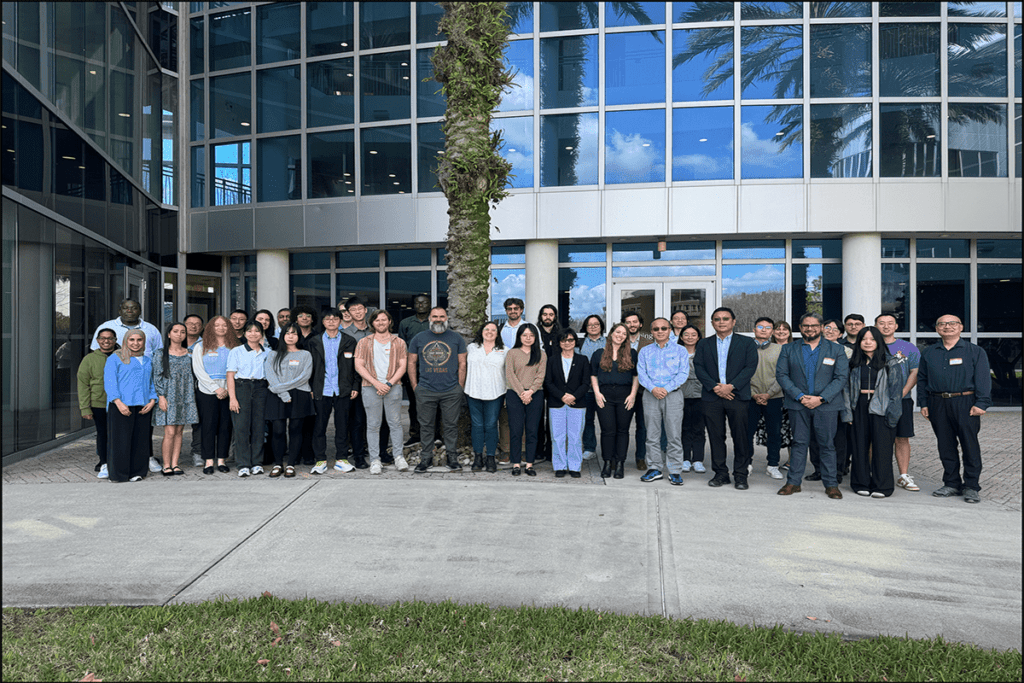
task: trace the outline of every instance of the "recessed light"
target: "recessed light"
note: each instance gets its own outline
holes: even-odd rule
[[[703,138],[699,139],[699,142],[707,142],[708,139],[706,138]]]
[[[63,159],[75,161],[75,157],[71,156],[62,156]]]
[[[98,72],[94,70],[90,70],[89,73],[92,75],[96,75],[97,73]]]
[[[403,80],[408,80],[411,78],[408,76],[402,76]]]
[[[516,152],[516,149],[514,148],[509,148],[508,152]]]
[[[785,133],[781,131],[777,133],[776,136],[783,136],[784,134]]]
[[[927,139],[934,139],[935,137],[934,133],[926,136]]]
[[[372,155],[376,155],[378,152],[375,150],[371,150],[368,152]]]
[[[645,147],[649,147],[650,145],[650,143],[643,143],[642,146]]]
[[[394,174],[389,174],[389,177],[393,178],[397,176]]]
[[[347,47],[348,45],[348,43],[346,42],[342,42],[339,44],[343,47]]]
[[[393,185],[399,185],[401,184],[397,181],[393,182]]]
[[[567,146],[566,145],[565,150],[569,151],[573,150],[573,147],[571,146]]]
[[[344,175],[343,176],[347,177],[351,176],[351,174],[347,172],[346,172],[342,174]]]
[[[208,293],[214,293],[214,288],[212,287],[208,287],[207,290]]]
[[[240,122],[240,124],[241,126],[248,127],[250,126],[250,123],[245,121]]]
[[[84,166],[80,165],[78,168],[82,170],[84,170],[87,168]]]
[[[403,62],[402,61],[401,66],[408,66],[408,63],[407,62]]]
[[[351,185],[352,183],[352,181],[345,181],[345,184],[347,184]]]
[[[347,73],[346,76],[348,77],[352,77],[355,75],[352,73]]]
[[[333,93],[337,96],[340,96],[342,94],[341,91],[336,91]]]
[[[121,117],[129,118],[131,115],[128,113],[127,113],[122,112],[117,115]]]

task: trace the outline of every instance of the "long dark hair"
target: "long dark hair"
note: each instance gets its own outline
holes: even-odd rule
[[[521,338],[526,331],[530,331],[535,336],[535,340],[530,349],[530,357],[527,366],[533,366],[539,363],[541,358],[541,339],[537,327],[530,323],[522,323],[518,328],[515,343],[512,349],[517,349],[522,347],[522,343]]]
[[[172,342],[169,335],[175,326],[180,326],[185,327],[184,323],[180,322],[175,322],[167,326],[165,333],[164,346],[162,350],[162,359],[163,363],[161,375],[164,379],[170,379],[170,372],[169,368],[170,364],[169,357],[169,353]],[[186,338],[180,345],[183,349],[187,351],[187,347],[185,342],[187,342],[187,327],[186,330]]]
[[[275,316],[267,309],[260,309],[254,314],[253,318],[254,320],[261,314],[267,314],[270,321],[269,326],[265,328],[264,335],[265,338],[274,337],[276,330]]]
[[[276,370],[280,371],[281,364],[288,353],[287,344],[284,339],[285,335],[291,331],[293,331],[298,335],[299,339],[296,345],[297,349],[302,349],[302,333],[299,325],[295,322],[290,322],[281,328],[279,339],[279,344],[274,356],[273,364]]]
[[[482,347],[484,342],[482,334],[484,328],[488,325],[493,325],[498,329],[498,324],[492,321],[487,321],[479,328],[473,341],[474,344]],[[506,349],[500,333],[496,337],[494,349]]]
[[[887,346],[884,341],[883,336],[875,326],[866,326],[859,331],[856,338],[850,364],[852,368],[862,366],[867,366],[877,370],[883,369],[888,361],[890,354]],[[861,349],[861,342],[866,333],[870,333],[875,341],[878,348],[870,359]]]
[[[600,325],[600,335],[603,336],[605,332],[605,323],[599,315],[593,314],[589,314],[583,321],[581,326],[580,333],[584,335],[584,337],[588,336],[587,327],[591,319],[596,319]]]
[[[677,344],[685,347],[683,340],[683,335],[687,330],[692,329],[697,333],[698,337],[698,343],[703,337],[703,336],[699,328],[691,324],[686,324],[680,331],[677,337]]]

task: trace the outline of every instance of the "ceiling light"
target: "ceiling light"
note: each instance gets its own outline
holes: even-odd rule
[[[699,139],[699,142],[707,142],[708,139],[706,138],[703,138]]]
[[[401,184],[397,181],[393,182],[393,185],[397,185]]]
[[[214,293],[214,288],[212,287],[207,287],[207,292],[210,293]]]
[[[407,62],[403,62],[402,61],[401,66],[408,66],[408,63]]]
[[[91,75],[95,75],[98,73],[94,70],[90,70],[89,72]]]
[[[246,121],[239,122],[241,126],[248,127],[250,126],[250,123]]]
[[[121,117],[129,118],[131,115],[128,113],[121,112],[121,113],[117,114]]]
[[[346,42],[342,42],[339,44],[343,47],[347,47],[348,45],[348,43]]]
[[[346,76],[348,77],[352,77],[355,75],[352,73],[347,73]]]
[[[508,152],[516,152],[516,149],[514,148],[509,148]]]
[[[405,194],[405,192],[400,190],[399,191],[398,193],[401,194]]]
[[[934,133],[926,136],[927,139],[934,139],[935,137]]]
[[[394,178],[397,176],[394,174],[389,174],[389,177]]]
[[[781,131],[777,133],[776,136],[783,136],[784,134],[785,133]]]
[[[84,170],[87,168],[84,166],[80,165],[78,168],[82,170]]]
[[[62,156],[63,159],[75,161],[75,157],[71,156]]]
[[[372,155],[376,155],[378,152],[375,150],[371,150],[368,152]]]
[[[351,185],[352,183],[352,181],[345,181],[345,184],[347,184]]]
[[[403,80],[408,80],[411,78],[408,76],[402,76]]]
[[[649,147],[650,145],[650,143],[643,143],[642,146],[645,147]]]
[[[346,172],[342,174],[344,175],[343,176],[347,177],[351,176],[351,174],[347,172]]]
[[[573,150],[573,148],[572,146],[568,146],[564,148],[566,149],[565,150],[569,151]]]
[[[333,93],[337,96],[340,96],[342,94],[341,91],[336,91]]]

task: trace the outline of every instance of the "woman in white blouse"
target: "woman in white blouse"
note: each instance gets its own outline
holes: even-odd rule
[[[474,453],[473,471],[485,470],[492,473],[498,471],[495,459],[498,437],[498,417],[506,390],[505,362],[506,350],[498,330],[497,323],[487,322],[479,330],[473,342],[468,345],[467,362],[467,374],[465,392],[468,398],[472,425],[472,441]]]

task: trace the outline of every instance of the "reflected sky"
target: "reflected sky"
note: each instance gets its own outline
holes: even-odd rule
[[[723,297],[745,293],[751,293],[772,290],[784,290],[785,284],[785,266],[781,264],[753,264],[749,265],[724,265],[722,269],[722,289]]]
[[[493,280],[491,287],[491,297],[490,314],[492,319],[504,320],[506,317],[503,305],[505,299],[515,297],[525,299],[525,269],[498,269],[491,272]]]
[[[568,290],[569,296],[569,306],[568,317],[572,320],[580,320],[587,315],[596,314],[605,319],[606,296],[605,271],[604,267],[596,268],[571,268],[561,267],[559,271],[559,289],[563,291]]]
[[[742,98],[747,99],[772,99],[802,97],[802,25],[772,25],[765,26],[745,27],[741,28],[742,82]]]
[[[872,177],[871,136],[871,103],[850,104],[820,105],[811,105],[811,170],[811,177]]]
[[[541,108],[555,108],[598,105],[598,49],[599,41],[597,35],[587,35],[561,38],[549,38],[541,40],[540,58],[541,62]]]
[[[606,184],[654,182],[665,182],[665,110],[659,109],[642,111],[608,112],[606,116],[606,137],[605,144]]]
[[[686,101],[700,101],[733,98],[733,27],[675,30],[673,38],[673,100],[677,102]]]
[[[502,130],[505,143],[500,152],[503,157],[512,163],[513,167],[511,172],[515,176],[511,180],[511,188],[532,188],[534,184],[533,145],[533,117],[524,117],[492,119],[491,124],[491,131]]]
[[[700,107],[700,108],[673,109],[673,181],[733,179],[733,107]]]
[[[802,110],[799,105],[789,106],[761,106],[743,107],[740,137],[741,151],[742,177],[747,179],[760,178],[802,178]],[[781,141],[792,139],[793,143],[786,147]]]
[[[606,4],[605,20],[608,27],[619,27],[658,24],[664,23],[665,17],[665,4],[661,2],[613,2]]]
[[[606,36],[606,105],[664,102],[665,98],[665,58],[664,31],[652,32],[610,34]]]
[[[598,176],[598,113],[585,113],[548,116],[541,116],[541,186],[597,185]]]
[[[504,93],[496,111],[509,111],[532,110],[534,105],[534,98],[533,41],[529,40],[511,41],[505,53],[507,67],[513,72],[513,86]]]

